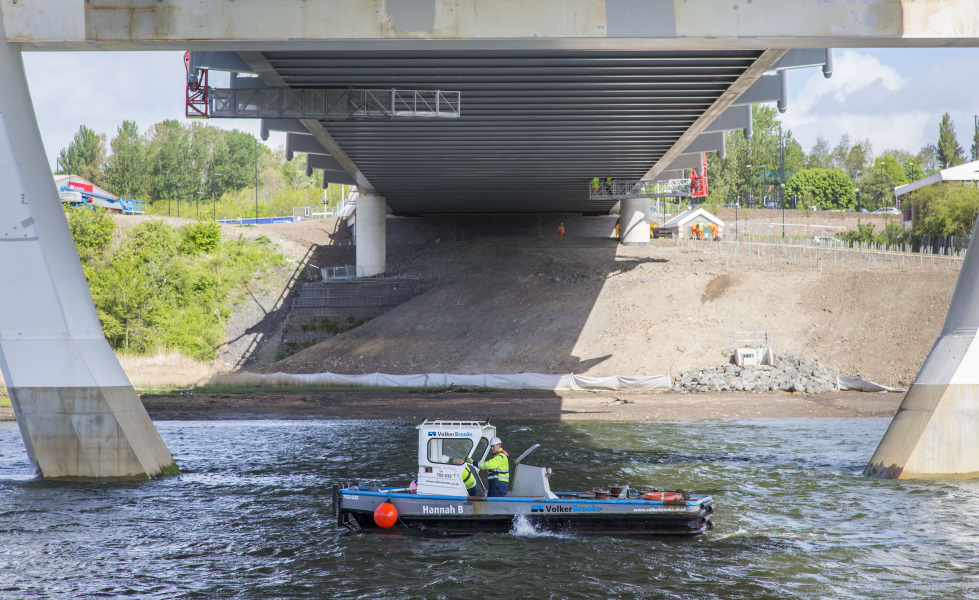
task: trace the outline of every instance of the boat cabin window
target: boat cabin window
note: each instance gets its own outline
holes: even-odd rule
[[[473,445],[472,439],[454,439],[447,438],[443,439],[430,439],[428,443],[428,460],[433,463],[451,464],[454,459],[464,459],[468,457]]]
[[[481,437],[479,441],[476,446],[476,448],[472,455],[471,455],[474,460],[481,460],[487,449],[489,442],[487,438]]]

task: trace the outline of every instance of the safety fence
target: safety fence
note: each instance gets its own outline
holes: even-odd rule
[[[720,240],[677,238],[673,241],[681,251],[706,253],[710,257],[722,259],[725,267],[731,270],[758,271],[777,271],[785,269],[813,268],[821,272],[826,268],[847,271],[874,271],[878,270],[907,271],[914,269],[960,269],[965,255],[965,250],[958,250],[951,246],[920,246],[916,252],[913,245],[890,245],[861,243],[824,245],[807,238],[764,238],[757,236],[735,236],[725,234]]]

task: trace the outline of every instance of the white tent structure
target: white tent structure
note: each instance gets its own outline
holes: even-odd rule
[[[895,196],[901,196],[932,184],[951,181],[979,181],[979,160],[961,165],[941,170],[929,176],[909,184],[895,187]]]
[[[704,209],[697,209],[693,210],[688,210],[677,214],[663,226],[675,236],[680,236],[689,237],[691,232],[691,228],[696,226],[699,221],[702,221],[707,228],[711,223],[717,225],[719,235],[723,235],[725,223],[717,217]]]

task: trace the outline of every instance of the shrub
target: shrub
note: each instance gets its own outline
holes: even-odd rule
[[[215,251],[221,243],[221,232],[220,227],[217,223],[211,222],[201,222],[183,227],[183,237],[181,245],[181,251],[188,254],[194,254],[209,253]]]
[[[81,259],[85,262],[106,251],[112,242],[117,226],[112,218],[105,210],[100,208],[92,209],[82,206],[68,210],[68,224],[78,252]]]

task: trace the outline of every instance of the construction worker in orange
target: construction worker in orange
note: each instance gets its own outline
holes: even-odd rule
[[[699,240],[703,240],[704,226],[703,222],[699,220],[698,219],[697,228],[697,239]]]
[[[621,239],[621,221],[617,220],[615,227],[615,237],[618,241],[619,240]]]
[[[719,238],[719,233],[718,226],[714,223],[710,224],[711,234],[711,239],[714,240],[718,240]]]
[[[563,224],[564,223],[560,223],[559,227],[557,228],[557,232],[559,237],[564,237],[565,231]]]
[[[690,226],[690,234],[689,239],[696,239],[697,233],[697,228],[695,224]]]

